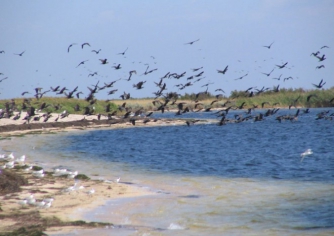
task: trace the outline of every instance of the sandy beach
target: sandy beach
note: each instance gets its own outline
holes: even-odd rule
[[[67,174],[60,176],[57,170],[44,170],[44,177],[37,177],[32,174],[35,171],[26,167],[34,165],[27,160],[24,164],[15,162],[15,167],[10,169],[4,167],[5,164],[13,160],[7,158],[8,154],[0,153],[4,155],[0,160],[2,171],[14,173],[26,179],[27,183],[19,188],[22,189],[18,192],[4,193],[0,188],[0,198],[1,206],[0,215],[1,219],[0,232],[10,232],[19,228],[39,224],[45,219],[55,218],[63,222],[70,222],[81,220],[82,208],[86,211],[102,205],[107,201],[111,199],[132,197],[148,195],[153,193],[138,187],[113,180],[77,180]],[[103,128],[107,129],[112,128],[125,128],[134,126],[128,119],[116,118],[108,120],[102,116],[99,121],[96,116],[70,115],[56,122],[50,122],[34,121],[27,124],[24,120],[0,119],[0,137],[5,138],[13,136],[31,133],[43,133]],[[142,118],[137,117],[135,126],[151,126],[166,124],[181,125],[185,125],[184,120],[150,119],[150,122],[144,123]],[[48,230],[48,232],[64,230],[64,225],[55,224],[44,228]],[[42,205],[45,199],[53,199],[50,205]],[[69,230],[74,228],[83,227],[87,227],[87,225],[77,226],[68,225]],[[39,216],[29,220],[25,215],[35,215]],[[27,203],[31,197],[34,199],[35,203]]]
[[[22,118],[17,120],[9,119],[4,118],[0,119],[0,136],[6,136],[22,134],[32,132],[50,132],[63,131],[64,129],[71,130],[93,129],[104,128],[123,128],[137,126],[158,126],[164,124],[185,125],[185,121],[181,119],[157,119],[146,117],[133,117],[129,118],[115,117],[109,119],[105,116],[101,116],[93,115],[87,116],[76,114],[71,114],[66,117],[57,120],[51,119],[45,122],[41,119],[38,121],[32,121],[28,122]],[[58,117],[58,114],[54,113],[50,115],[53,117]],[[135,120],[135,123],[132,122]]]

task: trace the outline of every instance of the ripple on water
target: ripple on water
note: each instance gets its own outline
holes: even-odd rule
[[[151,228],[147,232],[158,232],[161,228],[165,235],[176,235],[179,230],[168,230],[171,224],[183,227],[180,234],[191,235],[297,235],[305,235],[334,233],[334,213],[331,209],[334,201],[334,167],[333,156],[334,130],[331,122],[314,122],[314,116],[307,116],[294,123],[290,122],[276,123],[273,117],[269,117],[263,122],[248,122],[240,124],[231,124],[219,127],[214,124],[188,126],[165,126],[150,128],[88,131],[55,135],[32,136],[0,141],[3,150],[16,152],[18,156],[25,154],[44,165],[57,166],[61,162],[64,166],[79,168],[79,172],[102,175],[107,178],[121,176],[124,181],[146,186],[159,192],[158,196],[136,199],[104,206],[103,214],[94,215],[94,220],[105,219],[121,225],[138,225]],[[300,154],[309,148],[314,152],[300,163]],[[198,117],[213,118],[208,114],[202,114]],[[280,111],[280,115],[289,111]],[[126,223],[123,219],[128,219],[130,223]]]

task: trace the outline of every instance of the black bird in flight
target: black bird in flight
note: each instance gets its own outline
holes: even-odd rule
[[[225,93],[223,89],[216,89],[215,92],[220,91],[224,93]]]
[[[0,82],[1,82],[6,79],[8,79],[8,77],[6,77],[0,80]]]
[[[262,46],[268,48],[269,50],[274,42],[273,42],[268,46]]]
[[[0,52],[1,54],[6,52],[3,50],[1,51]]]
[[[315,94],[309,94],[311,95],[307,96],[307,102],[309,102],[312,97],[314,97],[318,98],[319,97]]]
[[[323,61],[327,58],[325,58],[325,54],[324,53],[321,57],[319,56],[315,56],[319,59],[319,63],[321,61]]]
[[[27,91],[25,91],[21,93],[21,96],[25,96],[23,95],[28,94],[30,93]]]
[[[108,64],[107,59],[99,59],[101,62],[101,64]]]
[[[240,80],[244,78],[244,77],[248,75],[248,73],[244,75],[234,80]]]
[[[127,47],[123,52],[116,54],[119,55],[125,55],[125,54],[128,49]]]
[[[147,81],[140,81],[142,82],[138,82],[138,83],[133,85],[133,87],[136,87],[138,89],[142,89],[143,87],[142,88],[143,84]]]
[[[108,92],[108,96],[109,95],[113,94],[118,91],[118,89],[114,89],[116,90],[112,90]]]
[[[87,43],[84,43],[81,45],[82,49],[83,49],[85,45],[86,45],[90,47],[90,44],[86,42]]]
[[[282,75],[282,74],[277,78],[272,78],[275,79],[280,80],[280,79]]]
[[[98,50],[93,50],[90,52],[95,52],[96,54],[100,54],[98,53],[102,50],[100,49]]]
[[[16,54],[14,52],[14,55],[22,56],[25,52],[24,50],[22,53]]]
[[[146,71],[145,70],[144,75],[146,75],[153,72],[157,70],[158,69],[153,69],[148,71],[149,66],[147,66]]]
[[[129,79],[128,77],[127,81],[130,81],[131,78],[133,73],[136,74],[137,74],[136,70],[132,70],[130,71],[129,72]]]
[[[269,77],[274,70],[274,69],[269,73],[261,73]]]
[[[184,44],[188,44],[191,45],[196,42],[200,40],[201,39],[196,39],[198,40],[195,40]]]
[[[329,48],[329,47],[325,45],[321,47],[321,49],[328,48]]]
[[[228,65],[227,65],[224,70],[218,70],[217,68],[217,72],[220,73],[225,74],[226,73],[228,69]]]
[[[278,69],[281,69],[285,67],[288,63],[287,61],[286,63],[285,63],[282,65],[275,65],[280,68]]]
[[[191,70],[194,72],[195,72],[203,68],[204,67],[199,67],[201,68],[195,68]]]
[[[326,68],[325,67],[324,65],[319,65],[321,66],[317,66],[316,69]]]
[[[321,51],[318,51],[314,53],[311,53],[310,57],[311,56],[313,55],[314,57],[318,57],[317,56],[320,52]]]
[[[92,76],[92,77],[99,74],[96,72],[88,74],[88,78],[90,76]]]
[[[50,87],[53,92],[57,92],[59,90],[60,86],[56,86],[56,88]]]
[[[325,81],[323,84],[323,78],[319,83],[318,85],[314,84],[313,84],[315,87],[320,89],[321,88],[327,83]]]
[[[68,50],[67,50],[69,54],[70,48],[74,45],[76,45],[76,43],[72,43],[74,44],[70,44],[68,47]]]
[[[80,62],[76,68],[80,66],[81,65],[82,65],[89,60],[85,60],[85,61]]]
[[[116,65],[118,66],[113,66],[113,68],[115,68],[117,70],[121,69],[121,64]]]

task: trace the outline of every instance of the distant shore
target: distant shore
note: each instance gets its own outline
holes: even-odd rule
[[[15,120],[12,118],[0,118],[0,136],[8,136],[34,132],[54,132],[68,130],[84,130],[88,129],[111,128],[123,128],[137,126],[156,126],[169,124],[178,125],[186,124],[186,120],[179,116],[172,118],[159,118],[159,119],[148,117],[140,117],[140,116],[125,118],[116,116],[109,120],[106,116],[91,115],[87,116],[88,115],[71,114],[63,118],[55,119],[60,115],[57,113],[51,113],[52,118],[45,122],[41,119],[38,121],[33,121],[28,122],[22,118]],[[288,109],[288,107],[278,107],[275,109]],[[302,109],[302,107],[295,107],[290,110]],[[212,111],[217,111],[217,108],[213,108]],[[169,110],[172,112],[177,112],[177,110]],[[271,108],[262,108],[266,110]],[[133,122],[135,119],[135,125]]]
[[[154,126],[171,123],[180,125],[181,124],[185,124],[185,121],[181,119],[157,119],[146,117],[147,118],[139,117],[135,117],[135,124],[132,123],[132,118],[122,118],[116,117],[112,119],[108,119],[102,115],[99,120],[97,115],[93,115],[87,116],[75,114],[71,114],[63,119],[59,119],[56,121],[50,120],[46,122],[40,121],[30,121],[29,123],[24,120],[20,119],[16,120],[5,118],[0,119],[0,136],[8,136],[15,135],[32,132],[53,132],[64,130],[70,130],[77,129],[75,130],[86,129],[111,128],[122,128],[136,126]],[[58,114],[50,114],[54,117],[58,117]]]

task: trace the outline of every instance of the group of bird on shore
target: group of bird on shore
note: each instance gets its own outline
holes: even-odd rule
[[[205,106],[201,101],[209,94],[208,89],[213,82],[208,81],[206,84],[202,85],[203,90],[194,95],[194,100],[190,102],[178,102],[181,96],[180,91],[205,79],[203,66],[191,69],[193,74],[186,76],[187,70],[181,73],[171,72],[165,73],[158,81],[154,82],[157,88],[152,102],[153,106],[152,112],[163,112],[166,110],[177,110],[174,116],[179,116],[188,112],[210,112],[214,109],[218,110],[214,113],[220,118],[219,126],[229,121],[226,117],[230,109],[234,110],[243,109],[248,105],[248,109],[245,117],[239,114],[233,122],[239,122],[253,118],[256,121],[262,121],[263,117],[276,114],[279,108],[275,108],[276,104],[271,104],[265,102],[260,105],[247,104],[243,103],[239,106],[236,106],[234,101],[228,99],[224,94],[224,90],[220,88],[215,89],[215,92],[219,92],[209,106]],[[104,116],[108,119],[113,119],[117,114],[121,118],[145,116],[145,123],[149,121],[148,117],[153,113],[146,114],[145,108],[140,108],[134,111],[131,107],[126,107],[126,100],[131,99],[130,93],[125,91],[118,97],[124,101],[123,105],[112,111],[110,108],[110,99],[106,100],[105,110],[104,114],[96,114],[94,105],[97,101],[96,94],[102,90],[109,88],[108,95],[114,94],[119,90],[114,88],[117,81],[124,80],[129,81],[133,80],[133,75],[137,74],[137,70],[129,70],[127,78],[122,78],[108,82],[100,83],[100,80],[88,88],[88,93],[84,99],[87,103],[87,106],[81,108],[78,104],[74,109],[76,112],[81,111],[85,116],[97,115],[97,120]],[[16,104],[15,98],[5,104],[4,108],[0,110],[0,118],[7,118],[17,120],[25,120],[27,124],[31,121],[55,122],[68,116],[69,112],[65,110],[61,112],[61,106],[58,104],[47,104],[44,102],[38,107],[34,107],[31,102],[33,98],[26,98],[24,97],[32,91],[25,91],[21,94],[24,99],[22,105]],[[80,95],[84,93],[78,90],[79,86],[72,88],[68,88],[65,86],[58,85],[46,90],[41,87],[34,88],[34,99],[40,100],[47,94],[51,93],[55,96],[63,96],[69,99],[80,99]],[[251,87],[244,91],[246,97],[258,96],[268,91],[278,93],[280,84],[271,89],[264,86],[260,89],[255,86]],[[187,81],[173,86],[179,91],[167,92],[168,88],[166,80],[170,79],[181,80]],[[274,65],[274,68],[268,73],[260,72],[269,78],[275,69],[282,70],[287,67],[288,62]],[[321,54],[319,50],[310,55],[317,58],[320,63],[326,60],[325,54]],[[140,76],[145,76],[152,73],[157,73],[158,68],[151,69],[148,64],[145,70]],[[145,87],[146,79],[133,84],[133,88],[140,90]],[[263,109],[269,106],[272,108],[255,116],[251,114],[255,109],[259,108]],[[223,76],[228,73],[229,65],[227,65],[221,69],[217,69],[217,73]],[[318,89],[322,89],[326,83],[323,79],[318,83],[312,85]],[[100,58],[99,60],[101,65],[107,65],[109,62],[107,58]],[[59,113],[55,119],[49,120],[52,116],[51,112],[45,110],[52,110]],[[73,43],[67,47],[67,53],[72,53],[72,48],[79,44]],[[300,98],[300,96],[290,103],[289,109],[296,106],[296,104]],[[91,48],[90,43],[85,42],[81,44],[81,49]],[[89,60],[83,60],[77,64],[76,68],[86,65]],[[111,67],[116,70],[121,70],[123,66],[119,63]],[[282,74],[277,78],[272,78],[285,81],[294,78],[290,77],[281,78]],[[197,39],[184,44],[190,46],[199,41],[201,39]],[[287,116],[282,116],[277,119],[280,121],[287,119],[294,120]],[[129,48],[127,48],[118,54],[124,57]],[[98,76],[98,72],[88,73],[88,77]],[[248,76],[248,72],[235,79],[240,80]],[[94,49],[90,51],[97,55],[102,51]],[[313,97],[318,97],[314,94],[307,97],[307,103]],[[271,49],[274,43],[273,42],[263,48]],[[19,56],[24,56],[25,51],[13,54]],[[315,68],[317,69],[326,68],[323,64]],[[132,118],[130,123],[135,124],[135,118]],[[322,46],[321,50],[330,48],[327,46]],[[225,101],[223,104],[217,105],[220,101]],[[333,104],[334,98],[328,103]],[[27,115],[20,116],[25,111]],[[9,78],[4,77],[0,82]],[[294,117],[298,117],[298,110]],[[4,49],[0,53],[5,54]]]
[[[65,168],[53,168],[52,171],[44,171],[42,167],[35,166],[26,162],[26,154],[16,158],[13,152],[9,154],[0,154],[0,172],[6,169],[13,169],[17,171],[22,172],[26,174],[31,174],[30,178],[39,179],[46,177],[47,174],[49,178],[50,177],[59,177],[63,178],[66,177],[73,180],[78,176],[78,171],[71,171]],[[16,202],[22,207],[36,207],[42,209],[46,209],[51,207],[55,199],[54,197],[42,197],[42,199],[37,199],[33,193],[30,193],[29,196],[23,198]],[[76,179],[74,185],[64,188],[59,192],[65,194],[70,194],[74,192],[77,192],[85,190],[85,186],[77,184],[79,183]],[[120,183],[120,176],[114,180],[106,180],[103,182],[110,183]],[[87,195],[91,195],[95,193],[95,189],[91,189],[85,192]],[[58,193],[54,195],[58,195]]]

